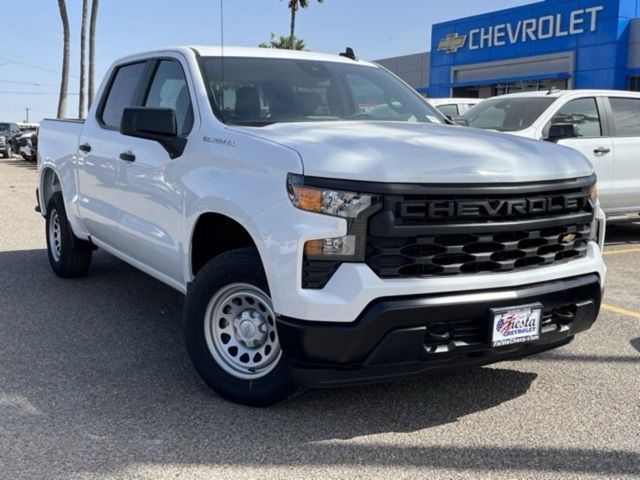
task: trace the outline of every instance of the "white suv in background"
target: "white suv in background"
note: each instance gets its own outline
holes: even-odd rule
[[[621,91],[591,90],[532,92],[505,95],[487,100],[462,115],[471,127],[495,130],[535,139],[551,141],[579,150],[592,162],[596,170],[601,203],[609,222],[634,221],[640,220],[640,93]]]
[[[484,99],[474,98],[427,98],[428,102],[446,116],[454,117],[461,115],[477,104],[481,103]]]

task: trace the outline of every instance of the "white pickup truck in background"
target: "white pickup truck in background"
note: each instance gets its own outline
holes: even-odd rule
[[[529,138],[550,141],[576,149],[585,155],[593,164],[597,173],[600,202],[609,222],[639,221],[640,215],[640,93],[619,91],[595,90],[579,90],[567,91],[553,90],[548,92],[530,92],[506,95],[489,99],[464,113],[461,117],[472,127],[501,131]]]
[[[297,387],[322,387],[391,380],[456,367],[468,367],[521,357],[561,346],[592,325],[599,311],[606,270],[601,257],[605,217],[598,204],[593,167],[578,151],[548,143],[443,124],[440,116],[423,98],[386,70],[354,57],[246,48],[216,47],[179,47],[129,56],[112,66],[85,121],[43,121],[39,137],[39,207],[45,218],[50,266],[62,278],[86,275],[95,248],[107,251],[186,295],[183,322],[188,353],[201,377],[221,396],[247,405],[269,405],[284,399]]]

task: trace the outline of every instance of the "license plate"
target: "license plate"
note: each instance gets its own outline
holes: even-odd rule
[[[497,309],[491,310],[493,317],[492,340],[492,346],[497,347],[534,341],[540,339],[540,332],[542,308],[538,305],[528,305],[530,306],[515,307],[504,309]]]

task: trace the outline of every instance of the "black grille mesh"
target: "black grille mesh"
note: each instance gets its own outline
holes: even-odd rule
[[[505,195],[437,195],[389,195],[385,197],[383,210],[370,220],[365,261],[380,278],[394,278],[502,272],[551,265],[558,262],[584,257],[587,252],[591,223],[593,216],[588,187],[549,192],[530,196],[520,191],[518,197]],[[523,213],[506,210],[492,214],[485,212],[473,217],[461,218],[455,215],[451,218],[443,218],[436,214],[428,215],[434,204],[438,213],[443,211],[442,207],[452,203],[457,209],[458,202],[487,202],[492,206],[511,199],[526,198],[530,201],[551,197],[560,205],[564,203],[572,208],[556,208],[553,212],[527,211]]]

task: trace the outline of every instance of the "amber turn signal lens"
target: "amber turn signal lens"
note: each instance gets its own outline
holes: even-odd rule
[[[304,253],[306,256],[317,257],[323,255],[323,250],[324,240],[313,240],[305,243],[304,248]]]
[[[322,194],[321,190],[297,186],[294,189],[295,195],[298,205],[297,205],[300,209],[312,212],[320,212],[322,203]]]

